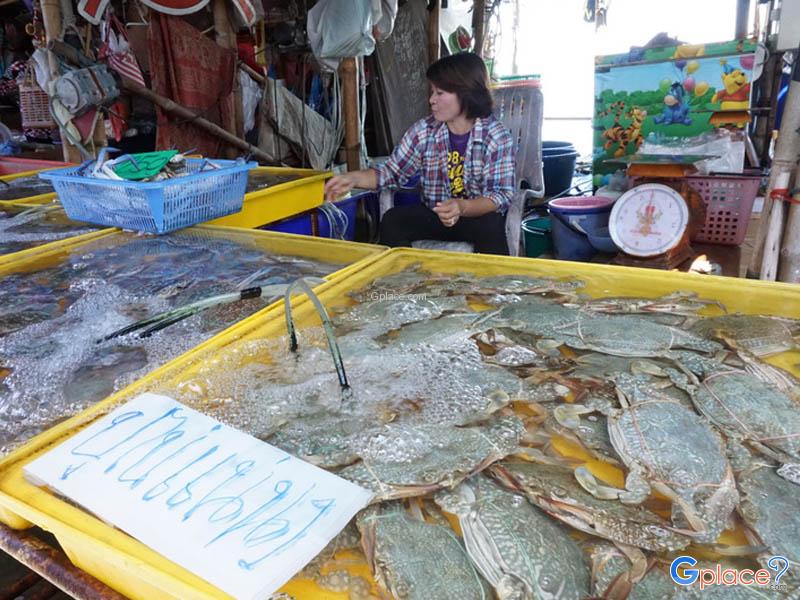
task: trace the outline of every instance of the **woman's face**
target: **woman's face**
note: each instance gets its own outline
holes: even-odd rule
[[[437,121],[444,122],[449,122],[461,115],[462,111],[458,97],[455,93],[444,91],[431,83],[431,94],[429,100],[431,108],[432,114]]]

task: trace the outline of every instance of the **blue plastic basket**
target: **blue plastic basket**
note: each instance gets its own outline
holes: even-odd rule
[[[254,162],[245,163],[229,160],[213,160],[222,168],[199,172],[205,160],[201,159],[187,159],[188,175],[158,182],[134,182],[91,178],[77,175],[78,166],[41,172],[40,177],[51,181],[68,216],[74,220],[144,232],[162,234],[241,211],[249,171],[258,165]]]

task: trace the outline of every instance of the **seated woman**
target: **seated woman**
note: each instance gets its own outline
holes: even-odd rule
[[[424,204],[392,208],[383,216],[380,231],[380,243],[390,246],[410,246],[413,241],[424,239],[471,242],[476,252],[505,255],[509,253],[505,232],[505,213],[515,190],[514,146],[510,132],[492,116],[493,103],[488,84],[488,73],[482,60],[472,53],[462,53],[440,59],[428,68],[426,75],[431,87],[430,103],[432,115],[415,123],[405,134],[387,161],[375,168],[345,173],[329,180],[325,187],[325,199],[333,199],[355,187],[370,189],[395,189],[419,171],[423,188]]]

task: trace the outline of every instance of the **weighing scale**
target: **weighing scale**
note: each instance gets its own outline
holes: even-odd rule
[[[685,176],[695,171],[693,163],[710,157],[706,156],[692,156],[633,155],[622,159],[628,166],[628,176],[640,178],[636,186],[625,193],[616,201],[609,218],[609,232],[615,244],[621,249],[613,262],[622,265],[666,269],[674,269],[694,256],[689,241],[691,236],[702,227],[705,221],[705,206],[701,196],[690,187]]]

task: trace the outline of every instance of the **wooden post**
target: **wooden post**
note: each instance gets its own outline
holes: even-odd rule
[[[59,0],[42,0],[41,5],[42,15],[46,39],[47,42],[58,39],[61,31],[61,12]],[[78,149],[70,143],[63,129],[59,129],[62,146],[63,158],[65,162],[80,163],[84,160]],[[58,65],[54,56],[50,53],[49,65],[51,78],[59,75]]]
[[[788,213],[785,224],[779,257],[779,265],[778,280],[783,282],[792,283],[800,283],[800,204],[800,192],[795,191],[792,203],[788,205]],[[794,186],[800,181],[800,167],[795,173]],[[786,204],[784,201],[777,204]]]
[[[784,195],[789,187],[791,176],[794,171],[800,152],[800,62],[796,62],[793,71],[787,95],[778,138],[776,143],[774,157],[770,171],[770,176],[761,216],[761,221],[754,246],[754,250],[748,270],[750,276],[757,272],[761,279],[775,280],[777,274],[779,245],[780,236],[783,230],[784,202],[780,200],[772,200],[775,195]],[[781,205],[773,217],[772,213],[777,203]],[[770,236],[770,243],[765,243]]]
[[[773,129],[775,104],[777,104],[778,89],[775,83],[779,84],[782,59],[782,53],[777,53],[770,56],[764,66],[761,78],[759,78],[758,84],[762,94],[760,94],[762,100],[756,108],[766,110],[762,113],[758,113],[753,141],[759,161],[763,164],[767,164],[769,159],[768,150]]]
[[[428,36],[428,53],[429,65],[439,59],[440,53],[440,0],[433,0],[429,9]]]
[[[355,58],[343,58],[339,68],[342,83],[345,126],[345,147],[348,172],[361,169],[360,152],[360,125],[358,105],[358,93],[357,72],[358,66]]]
[[[224,102],[221,111],[223,128],[238,138],[244,138],[241,91],[238,76],[238,68],[235,66],[233,76],[233,89],[232,100],[233,106],[230,106],[230,102]],[[238,55],[236,37],[228,13],[228,2],[224,0],[213,0],[213,13],[216,42],[222,47],[231,50]],[[235,147],[229,146],[225,149],[225,153],[228,158],[235,158],[238,153]]]
[[[473,5],[473,21],[474,53],[483,58],[484,29],[485,25],[484,21],[485,9],[485,0],[474,0]]]

